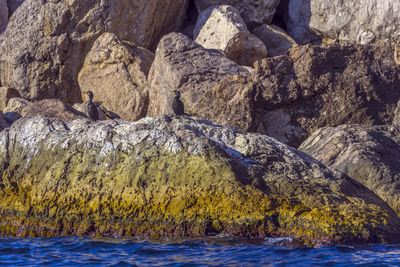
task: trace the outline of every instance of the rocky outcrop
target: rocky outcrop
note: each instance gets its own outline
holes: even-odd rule
[[[2,85],[17,89],[23,98],[34,100],[48,98],[58,98],[70,103],[81,102],[81,98],[77,81],[78,73],[82,67],[86,55],[92,46],[94,41],[104,32],[111,32],[115,34],[122,40],[132,41],[141,46],[148,48],[154,47],[162,35],[179,28],[184,16],[184,12],[186,8],[186,0],[167,0],[161,2],[157,0],[149,0],[132,1],[128,0],[116,1],[107,0],[54,1],[47,1],[25,0],[12,16],[6,30],[0,36],[0,77]]]
[[[85,115],[69,106],[69,105],[57,99],[46,99],[39,101],[30,103],[22,109],[21,114],[24,117],[33,117],[41,115],[68,121],[73,120],[85,118],[88,119]]]
[[[364,185],[379,196],[385,201],[400,215],[400,167],[399,163],[400,143],[400,128],[392,126],[375,126],[344,125],[334,128],[322,128],[317,131],[311,136],[301,145],[300,149],[326,164],[330,167],[343,172]]]
[[[175,33],[171,33],[161,40],[156,52],[156,56],[151,68],[148,79],[150,88],[150,103],[148,113],[149,116],[156,116],[172,113],[171,102],[173,97],[172,90],[177,89],[182,93],[182,98],[185,108],[185,113],[213,120],[215,122],[237,127],[245,131],[249,127],[243,127],[244,124],[251,124],[253,119],[251,115],[252,109],[246,108],[253,105],[254,99],[250,97],[246,97],[246,89],[241,90],[242,87],[240,81],[246,81],[246,83],[251,83],[250,74],[246,69],[226,58],[224,54],[214,50],[207,50],[194,42],[184,35]],[[224,116],[219,115],[217,110],[224,110]],[[242,107],[227,104],[234,102]],[[221,85],[223,83],[230,86],[232,81],[233,85],[228,87]],[[241,124],[231,123],[235,120]],[[243,112],[237,113],[238,109]]]
[[[253,34],[262,40],[266,47],[268,51],[268,55],[272,57],[276,56],[285,55],[288,50],[297,44],[285,31],[278,27],[273,25],[265,25],[265,24],[258,27],[253,30]]]
[[[9,12],[6,0],[0,0],[0,33],[3,32],[6,27],[8,23]]]
[[[387,124],[392,122],[394,110],[400,97],[400,70],[396,65],[393,59],[393,47],[388,45],[356,46],[341,46],[315,47],[308,45],[292,48],[287,56],[262,59],[256,67],[257,71],[255,79],[262,97],[262,101],[258,104],[260,120],[264,125],[265,133],[293,146],[298,146],[313,132],[322,126],[337,126],[343,124],[362,124],[366,125]]]
[[[9,124],[11,124],[17,120],[22,117],[21,114],[24,107],[31,103],[31,102],[22,98],[11,98],[8,102],[7,107],[3,110],[4,116],[4,117]]]
[[[146,115],[149,100],[148,95],[147,76],[151,65],[154,58],[154,54],[144,48],[138,47],[133,43],[120,41],[115,34],[105,33],[97,39],[87,56],[83,67],[79,74],[78,80],[80,88],[83,92],[91,90],[94,94],[94,101],[99,101],[106,109],[111,111],[128,120],[138,120]]]
[[[288,23],[288,32],[296,41],[303,44],[313,40],[313,35],[317,35],[326,42],[333,42],[367,44],[380,40],[388,41],[400,35],[400,2],[391,0],[381,0],[361,1],[355,0],[349,1],[335,0],[331,1],[309,0],[290,0],[288,11],[289,15]]]
[[[197,43],[208,49],[218,49],[224,52],[228,58],[241,65],[251,66],[256,61],[266,57],[268,52],[263,42],[254,35],[250,33],[240,15],[239,11],[234,7],[227,5],[222,5],[220,6],[211,6],[200,13],[197,23],[194,29],[194,38]]]
[[[6,87],[0,87],[0,110],[4,110],[7,106],[8,103],[11,98],[14,98],[19,97],[19,93],[14,89]]]
[[[44,117],[22,118],[0,134],[0,167],[1,171],[0,210],[0,233],[17,236],[86,235],[109,236],[204,236],[214,234],[231,234],[237,236],[292,236],[305,241],[309,244],[321,243],[364,242],[393,242],[399,239],[399,219],[388,206],[375,195],[356,182],[331,171],[314,159],[267,136],[243,133],[230,128],[220,127],[209,122],[183,116],[170,118],[165,116],[157,119],[146,118],[137,122],[115,121],[89,123],[85,120],[61,121]]]
[[[233,6],[239,10],[241,15],[245,22],[249,25],[260,23],[264,23],[269,24],[272,20],[276,9],[279,3],[279,0],[195,0],[196,7],[200,12],[207,8],[211,6],[218,5],[229,5]]]

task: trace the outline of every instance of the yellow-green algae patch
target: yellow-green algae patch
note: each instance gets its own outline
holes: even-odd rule
[[[192,236],[203,236],[223,233],[238,236],[291,236],[304,240],[307,244],[349,242],[391,242],[398,233],[390,234],[393,229],[397,229],[399,223],[393,212],[363,189],[357,189],[350,181],[332,185],[323,180],[319,183],[286,179],[284,174],[275,174],[252,170],[248,166],[217,149],[198,154],[189,153],[186,149],[173,153],[157,146],[139,144],[129,150],[123,150],[118,147],[100,155],[98,148],[89,149],[84,145],[41,147],[33,157],[27,159],[24,146],[15,143],[7,154],[0,155],[0,235],[17,236],[39,236],[46,237],[61,235],[175,237]]]

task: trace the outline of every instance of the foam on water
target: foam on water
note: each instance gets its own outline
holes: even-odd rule
[[[286,266],[290,265],[295,266],[338,266],[369,265],[380,266],[384,265],[393,266],[400,264],[400,245],[372,245],[359,247],[347,246],[341,246],[314,248],[308,248],[298,245],[291,238],[238,239],[225,236],[218,236],[213,238],[184,240],[156,240],[150,241],[134,239],[97,239],[70,237],[25,239],[0,238],[0,266],[6,265],[19,266],[47,265],[60,266],[70,266],[80,264],[87,266],[127,266],[131,265],[150,266],[159,265],[188,266],[213,266],[217,265],[242,266]]]

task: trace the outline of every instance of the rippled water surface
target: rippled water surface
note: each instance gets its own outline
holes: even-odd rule
[[[0,238],[0,265],[25,266],[39,265],[72,266],[78,264],[86,266],[132,266],[136,265],[145,266],[211,266],[286,266],[290,265],[297,266],[351,266],[355,265],[378,266],[393,266],[400,265],[400,245],[372,245],[360,247],[340,246],[332,247],[310,248],[302,247],[288,239],[255,239],[249,240],[226,238],[211,238],[199,240],[171,241],[147,241],[120,239],[98,239],[67,237],[57,238],[16,239],[8,238]]]

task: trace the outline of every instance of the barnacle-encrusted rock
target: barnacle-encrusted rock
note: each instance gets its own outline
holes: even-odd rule
[[[287,235],[299,238],[310,243],[365,242],[378,242],[397,241],[399,237],[399,220],[392,210],[374,194],[356,182],[331,171],[317,161],[307,155],[266,136],[241,132],[190,117],[163,117],[156,119],[146,118],[136,122],[118,121],[106,121],[91,123],[87,120],[62,121],[41,116],[30,118],[22,118],[0,134],[0,233],[4,235],[25,236],[71,235],[170,236],[202,236],[221,233],[243,236],[274,236]]]

